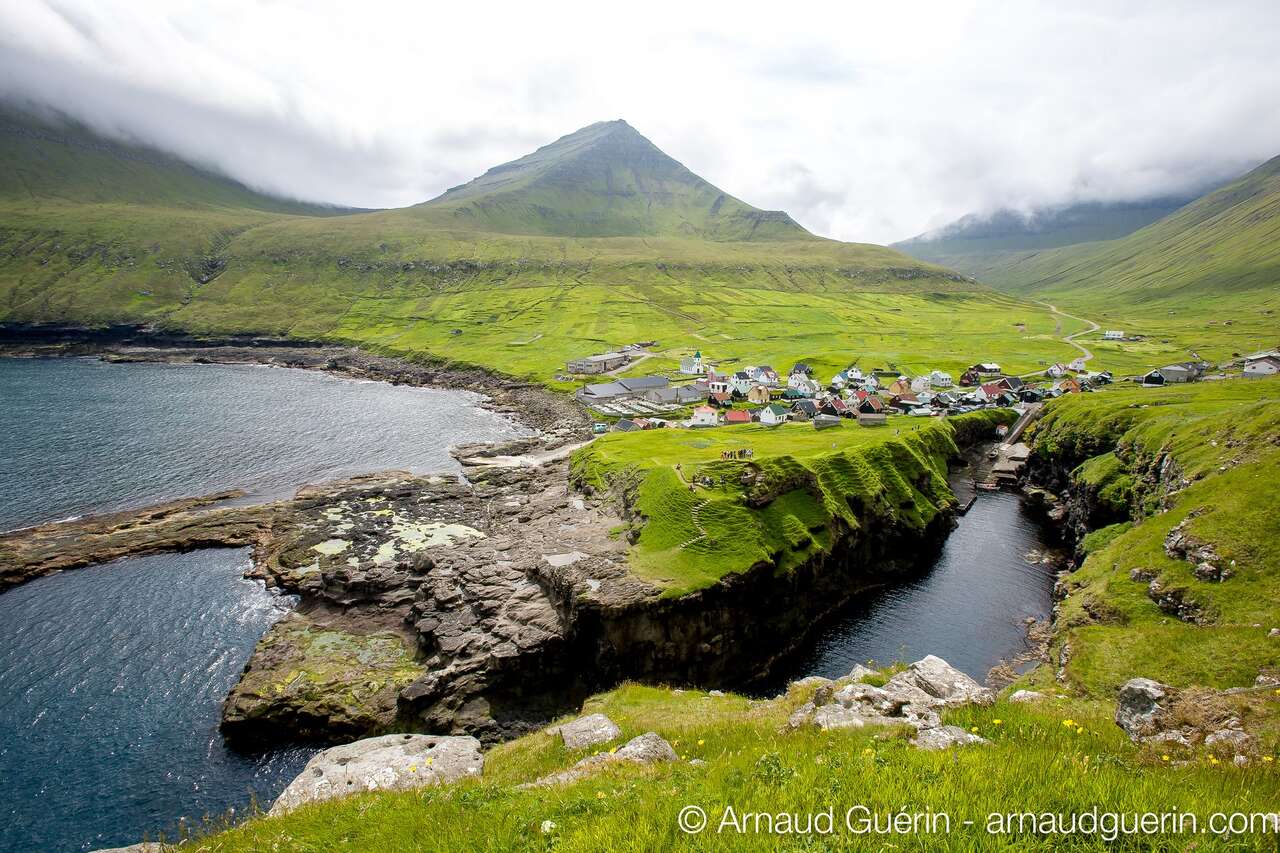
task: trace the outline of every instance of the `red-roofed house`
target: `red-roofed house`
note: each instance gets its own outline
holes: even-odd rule
[[[732,409],[725,413],[725,424],[747,424],[751,423],[751,417],[750,412],[744,409]]]

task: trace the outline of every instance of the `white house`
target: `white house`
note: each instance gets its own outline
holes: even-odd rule
[[[717,409],[704,405],[694,409],[692,418],[690,422],[690,427],[714,427],[719,425],[719,414]]]
[[[911,380],[910,385],[911,391],[917,395],[921,393],[929,390],[931,386],[929,378],[925,376],[918,376]]]
[[[701,375],[706,372],[701,352],[698,351],[691,357],[682,358],[680,366],[680,373],[687,375]]]
[[[1080,356],[1073,360],[1069,365],[1069,369],[1076,372],[1082,372],[1087,370],[1086,362],[1083,356]]]
[[[848,381],[847,376],[844,372],[842,372],[835,375],[829,382],[829,387],[836,390],[841,390],[846,387]]]
[[[929,375],[929,381],[932,386],[942,388],[948,388],[953,386],[953,379],[950,374],[939,370],[933,370]]]
[[[709,375],[707,385],[709,393],[731,393],[732,383],[729,377],[717,375]]]
[[[980,373],[1000,373],[1001,369],[999,363],[989,362],[984,363],[980,363],[974,366],[975,370]]]
[[[1052,378],[1060,378],[1066,374],[1068,369],[1066,366],[1060,363],[1055,363],[1046,370],[1046,374]]]
[[[759,422],[764,425],[773,426],[779,425],[786,422],[789,417],[789,412],[788,408],[779,404],[772,404],[762,408],[759,412]]]
[[[1121,330],[1105,330],[1103,336],[1103,340],[1124,340],[1124,332]]]
[[[812,379],[803,373],[792,373],[788,380],[788,387],[811,394],[816,394],[821,390],[817,381]]]
[[[737,371],[729,381],[732,391],[745,395],[757,384],[747,371]]]
[[[1260,378],[1277,375],[1280,371],[1280,357],[1272,356],[1266,356],[1261,358],[1250,360],[1246,365],[1243,371],[1243,376],[1247,378]]]

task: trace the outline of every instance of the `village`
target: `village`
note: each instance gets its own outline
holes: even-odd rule
[[[890,416],[933,417],[997,407],[1018,409],[1066,394],[1092,392],[1115,381],[1110,371],[1089,371],[1084,355],[1068,363],[1055,363],[1033,374],[1010,375],[996,362],[976,362],[956,378],[941,369],[911,375],[886,367],[862,368],[854,364],[823,381],[809,364],[797,362],[785,374],[766,364],[724,370],[698,351],[681,358],[677,374],[611,378],[608,382],[584,382],[574,397],[603,419],[594,425],[595,433],[670,428],[702,429],[754,423],[770,426],[796,422],[810,423],[816,430],[838,427],[847,421],[863,426],[884,425]],[[1226,378],[1226,369],[1238,369],[1244,378],[1280,374],[1280,352],[1268,351],[1246,356],[1210,375],[1207,361],[1186,361],[1157,368],[1127,379],[1145,387]],[[649,357],[653,340],[569,362],[561,379],[612,376]],[[1106,340],[1128,339],[1121,331],[1107,331]]]

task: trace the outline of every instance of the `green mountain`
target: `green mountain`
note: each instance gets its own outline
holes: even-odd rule
[[[1009,209],[1001,209],[989,215],[970,214],[943,227],[891,245],[914,257],[946,265],[971,275],[980,275],[1012,253],[1053,248],[1123,237],[1170,214],[1195,198],[1189,196],[1120,203],[1083,203],[1034,211],[1028,214]]]
[[[278,198],[255,191],[228,177],[192,165],[162,151],[112,140],[69,118],[42,117],[19,108],[0,106],[0,200],[62,202],[98,204],[121,203],[186,207],[238,208],[273,213],[327,215],[351,210]]]
[[[0,198],[0,327],[7,323],[134,324],[199,334],[247,333],[346,342],[387,353],[475,365],[569,390],[575,383],[555,378],[568,360],[637,341],[660,341],[634,372],[674,371],[682,355],[699,349],[721,364],[808,362],[820,371],[837,372],[852,361],[910,369],[961,369],[979,358],[1001,360],[1024,371],[1070,354],[1045,309],[883,246],[840,242],[812,236],[784,214],[761,211],[727,195],[671,159],[622,121],[592,125],[414,208],[340,214],[267,197],[155,151],[95,137],[89,130],[10,120],[5,158],[10,176]]]
[[[812,236],[783,212],[759,210],[721,191],[670,157],[623,120],[596,123],[561,138],[517,160],[491,168],[485,174],[416,208],[423,215],[448,214],[436,220],[444,224],[498,233],[596,237],[621,236],[684,236],[715,240],[738,240],[807,238]]]

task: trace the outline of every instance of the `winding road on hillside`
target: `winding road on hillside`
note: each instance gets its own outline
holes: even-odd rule
[[[1055,317],[1056,323],[1055,333],[1060,332],[1062,327],[1061,318],[1066,317],[1086,324],[1088,328],[1062,337],[1061,340],[1082,352],[1082,359],[1085,363],[1092,359],[1094,355],[1092,351],[1081,343],[1076,342],[1075,338],[1095,332],[1101,328],[1099,324],[1091,320],[1064,312],[1052,304],[1041,300],[1032,300],[1048,308]],[[1020,378],[1038,375],[1045,371],[1034,371],[1029,373],[1020,375]]]

